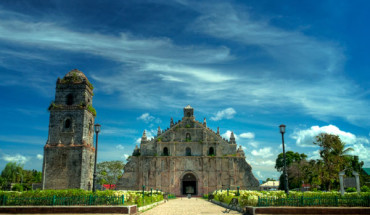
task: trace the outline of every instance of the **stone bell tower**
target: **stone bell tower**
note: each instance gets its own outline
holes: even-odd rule
[[[66,74],[63,79],[58,78],[56,85],[55,101],[53,101],[49,107],[50,114],[48,139],[44,149],[43,172],[43,189],[69,189],[76,188],[88,190],[92,189],[95,153],[95,149],[93,144],[94,126],[94,120],[96,112],[92,105],[93,87],[84,74],[80,71],[76,69]]]

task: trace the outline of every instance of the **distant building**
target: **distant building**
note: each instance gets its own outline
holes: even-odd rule
[[[132,156],[124,168],[124,173],[117,185],[117,189],[134,190],[142,189],[142,186],[146,186],[146,190],[157,189],[177,195],[184,195],[188,194],[197,195],[212,192],[217,189],[238,189],[258,189],[259,183],[252,173],[252,167],[246,162],[244,152],[242,148],[237,146],[234,133],[231,133],[229,141],[221,136],[218,128],[216,133],[207,127],[207,123],[205,117],[203,122],[195,121],[194,109],[189,105],[183,109],[184,113],[182,119],[175,123],[171,117],[170,128],[163,131],[158,127],[157,136],[152,139],[148,139],[144,130],[141,140],[140,149],[137,145]]]
[[[279,183],[281,182],[277,181],[268,181],[265,183],[260,185],[259,187],[261,191],[277,190],[279,186]]]
[[[92,106],[93,88],[85,75],[80,70],[72,70],[62,79],[57,79],[56,88],[55,99],[51,104],[49,108],[50,114],[48,139],[44,147],[43,176],[42,185],[43,189],[65,189],[76,188],[90,190],[93,184],[93,174],[95,154],[95,149],[93,146],[94,124],[94,120],[96,113]]]

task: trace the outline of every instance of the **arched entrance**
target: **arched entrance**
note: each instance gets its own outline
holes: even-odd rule
[[[193,173],[188,173],[184,175],[182,179],[182,188],[181,193],[184,195],[190,194],[193,195],[197,195],[197,180]]]

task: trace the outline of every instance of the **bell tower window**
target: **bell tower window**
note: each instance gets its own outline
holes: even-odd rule
[[[188,146],[186,149],[186,156],[191,156],[191,150]]]
[[[191,141],[191,137],[190,133],[186,133],[186,141],[189,142]]]
[[[73,95],[72,94],[68,94],[67,97],[67,105],[73,105],[74,101]]]
[[[215,148],[211,147],[209,149],[209,154],[208,155],[210,156],[214,156],[215,155],[214,150],[214,149]]]
[[[164,147],[163,152],[163,156],[169,156],[169,152],[167,147]]]
[[[71,121],[72,120],[68,119],[65,121],[64,128],[68,129],[71,128]]]

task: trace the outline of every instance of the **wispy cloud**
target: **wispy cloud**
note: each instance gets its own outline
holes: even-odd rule
[[[42,160],[43,159],[43,155],[41,154],[37,154],[36,157],[38,160]]]
[[[16,154],[12,156],[12,155],[7,154],[3,154],[2,157],[3,160],[9,162],[14,162],[22,164],[25,164],[28,160],[29,162],[30,158],[22,155],[20,154]]]
[[[255,137],[255,134],[251,132],[245,132],[247,133],[242,133],[238,136],[241,138],[252,139]]]
[[[232,119],[236,113],[236,111],[232,108],[226,108],[226,109],[219,111],[214,115],[216,116],[211,117],[211,120],[216,121],[218,121],[224,119]]]
[[[6,135],[8,136],[1,135],[0,137],[0,141],[14,143],[32,144],[39,145],[45,145],[47,140],[47,137],[32,136],[20,135]]]
[[[251,154],[255,156],[261,157],[263,158],[267,158],[273,156],[272,149],[271,147],[266,147],[262,148],[258,150],[252,150]]]

